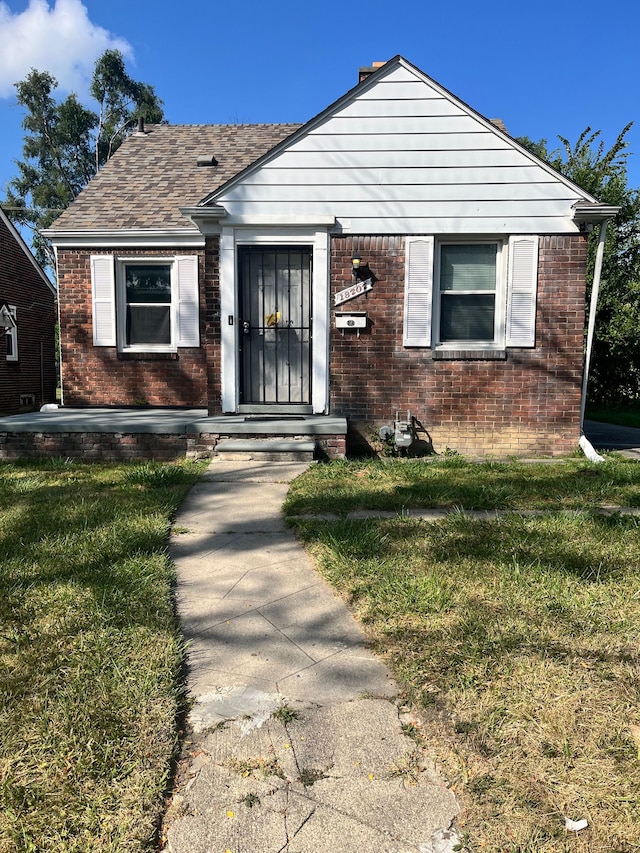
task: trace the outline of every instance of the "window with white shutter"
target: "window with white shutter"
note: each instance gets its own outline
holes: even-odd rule
[[[94,346],[117,346],[121,352],[175,352],[178,347],[196,347],[200,345],[199,324],[198,256],[190,255],[163,258],[142,256],[128,258],[109,255],[91,256]]]
[[[178,347],[198,347],[200,342],[199,333],[199,302],[198,279],[198,256],[191,256],[176,257],[174,266],[177,285],[178,317]]]
[[[405,346],[431,347],[431,329],[433,288],[433,270],[434,238],[429,236],[422,237],[406,237],[404,321],[403,341]]]
[[[116,339],[115,280],[114,259],[112,255],[97,255],[91,257],[92,300],[93,328],[93,342],[95,346],[116,346]]]
[[[509,244],[508,284],[506,331],[506,345],[514,347],[535,347],[536,297],[539,240],[537,236],[511,236]]]
[[[466,352],[495,354],[507,347],[535,347],[536,294],[539,238],[534,235],[512,237],[507,239],[437,240],[432,237],[407,237],[403,341],[406,347],[432,347],[434,358],[451,357]]]

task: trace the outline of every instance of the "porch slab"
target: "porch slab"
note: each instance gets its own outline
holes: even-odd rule
[[[229,435],[323,435],[346,434],[347,428],[346,418],[318,415],[284,416],[231,415],[209,416],[206,408],[173,409],[169,408],[73,408],[61,407],[57,409],[0,417],[0,432],[83,433],[144,433],[176,435],[213,433]]]
[[[0,460],[41,457],[60,457],[90,461],[160,460],[169,461],[185,457],[189,459],[210,458],[216,454],[216,447],[224,440],[264,442],[268,439],[282,444],[295,442],[295,447],[286,453],[279,448],[268,456],[278,460],[297,459],[305,442],[316,448],[318,453],[330,459],[344,458],[346,450],[347,419],[318,415],[223,415],[211,418],[205,408],[74,408],[58,407],[36,412],[0,417]],[[312,451],[302,455],[313,457]]]
[[[57,409],[0,417],[0,432],[21,433],[138,433],[176,435],[182,435],[193,431],[193,425],[208,415],[207,408],[174,409],[168,408],[73,408],[61,407]]]

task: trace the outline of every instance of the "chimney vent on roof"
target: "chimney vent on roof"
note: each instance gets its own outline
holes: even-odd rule
[[[509,133],[508,132],[503,120],[499,118],[489,118],[490,123],[505,133]]]
[[[386,62],[379,62],[373,62],[370,67],[361,67],[359,70],[359,77],[358,82],[361,83],[377,70],[379,68],[386,64]]]
[[[144,118],[141,116],[139,116],[137,125],[136,136],[142,136],[146,135],[144,123]]]
[[[197,167],[214,167],[218,165],[218,162],[214,155],[208,154],[203,155],[198,155],[197,160]]]

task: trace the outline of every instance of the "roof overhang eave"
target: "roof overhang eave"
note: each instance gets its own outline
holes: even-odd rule
[[[193,207],[188,207],[180,208],[181,214],[187,218],[198,230],[202,234],[207,236],[220,233],[221,222],[227,215],[227,210],[221,205],[201,205]]]
[[[577,202],[573,205],[574,211],[573,219],[580,227],[581,231],[587,230],[587,225],[596,225],[615,217],[619,211],[620,207],[597,202],[591,202],[582,200]]]
[[[198,230],[189,228],[161,229],[143,229],[139,228],[119,229],[82,229],[66,230],[51,228],[42,230],[41,233],[50,240],[55,248],[88,247],[171,247],[202,247],[204,243],[203,234]]]

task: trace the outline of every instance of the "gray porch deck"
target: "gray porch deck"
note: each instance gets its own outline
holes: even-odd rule
[[[0,416],[0,432],[23,433],[145,433],[175,435],[214,433],[247,435],[303,435],[315,436],[347,433],[347,424],[344,418],[321,415],[280,416],[274,415],[229,415],[209,416],[205,408],[178,409],[162,408],[138,409],[116,408],[61,408],[53,410],[34,412],[8,416]]]
[[[319,457],[345,458],[347,423],[345,418],[320,415],[260,414],[242,414],[210,416],[205,408],[176,409],[172,408],[60,408],[0,417],[0,459],[11,459],[56,456],[86,460],[102,460],[149,459],[168,460],[180,458],[209,458],[221,452],[235,452],[274,456],[282,459],[284,454],[305,454],[305,458]]]

